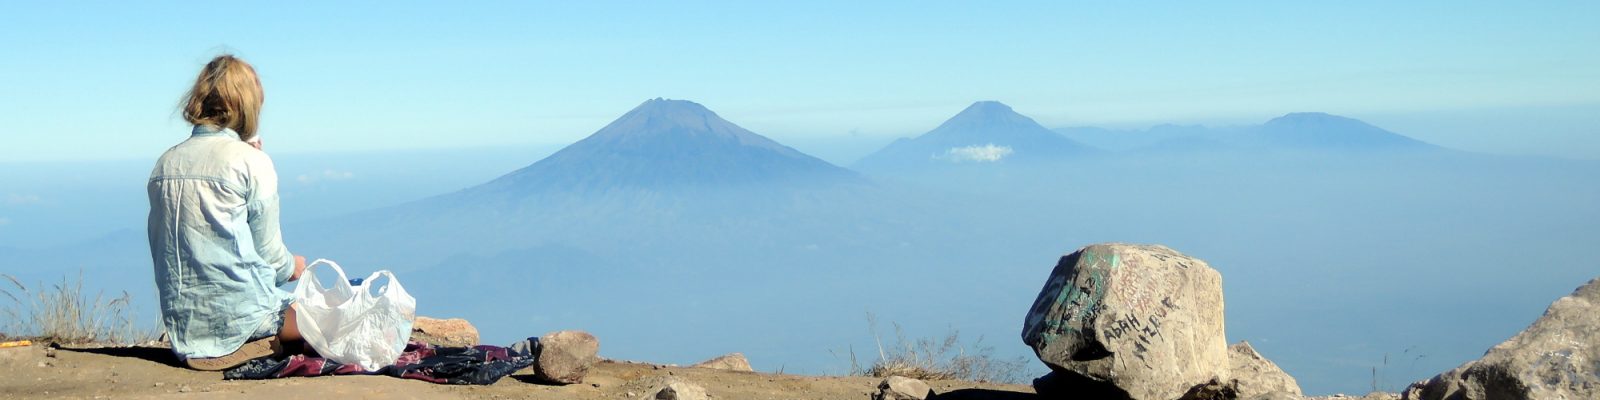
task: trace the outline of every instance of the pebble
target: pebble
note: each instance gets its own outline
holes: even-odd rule
[[[163,382],[155,382],[153,385],[153,387],[162,387],[166,384]]]

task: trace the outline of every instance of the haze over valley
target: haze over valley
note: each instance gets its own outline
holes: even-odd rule
[[[1555,298],[1593,276],[1600,255],[1585,250],[1600,241],[1600,162],[1464,152],[1430,144],[1358,120],[1315,112],[1291,113],[1253,125],[1219,127],[1163,125],[1137,130],[1044,126],[1000,102],[979,100],[921,134],[894,141],[855,160],[824,160],[746,128],[694,101],[646,100],[581,141],[562,147],[523,146],[353,153],[274,153],[283,185],[286,242],[295,253],[336,260],[354,275],[391,268],[419,301],[419,315],[469,318],[492,344],[563,328],[585,328],[605,340],[604,357],[684,363],[728,352],[744,352],[759,371],[846,373],[851,349],[861,358],[875,352],[868,314],[888,340],[894,322],[913,338],[958,331],[1009,358],[1030,354],[1016,337],[1023,315],[1058,257],[1093,242],[1159,243],[1208,261],[1223,274],[1230,341],[1248,340],[1315,393],[1393,390],[1475,357],[1523,327]],[[143,181],[152,159],[85,163],[0,163],[7,200],[0,204],[0,253],[27,268],[6,268],[25,282],[53,282],[82,270],[90,289],[130,292],[146,320],[156,315],[144,230]]]

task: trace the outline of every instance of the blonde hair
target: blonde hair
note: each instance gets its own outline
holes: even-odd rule
[[[192,89],[187,93],[181,103],[183,118],[193,125],[208,125],[231,129],[238,133],[241,139],[247,141],[255,137],[264,94],[255,71],[248,63],[231,55],[224,54],[213,59],[201,70]]]

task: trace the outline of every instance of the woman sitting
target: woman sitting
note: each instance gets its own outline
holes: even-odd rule
[[[175,352],[190,368],[221,371],[246,361],[280,352],[282,343],[300,340],[289,292],[278,287],[299,278],[306,260],[289,252],[280,238],[278,180],[271,159],[260,150],[257,126],[264,95],[253,67],[230,54],[214,58],[204,67],[182,104],[182,115],[193,127],[191,136],[165,152],[154,167],[147,185],[150,206],[148,234],[162,314],[161,322]]]

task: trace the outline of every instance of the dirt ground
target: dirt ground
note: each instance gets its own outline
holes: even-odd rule
[[[672,375],[704,387],[712,399],[869,399],[881,379],[865,377],[821,377],[660,366],[654,364],[604,361],[580,384],[562,386],[532,383],[530,370],[523,370],[489,386],[442,385],[383,376],[344,376],[246,381],[223,380],[220,372],[202,372],[176,367],[168,349],[149,347],[66,349],[51,349],[38,344],[26,347],[0,349],[0,399],[71,398],[134,398],[227,398],[252,399],[303,398],[341,399],[346,398],[399,399],[424,398],[525,399],[639,399],[653,377]],[[1003,385],[956,381],[931,381],[938,399],[1035,399],[1031,387],[1024,385]]]

